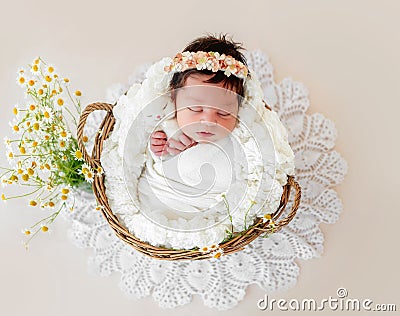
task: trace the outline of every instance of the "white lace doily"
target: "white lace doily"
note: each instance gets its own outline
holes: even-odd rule
[[[151,294],[162,308],[171,308],[189,303],[194,293],[201,296],[206,306],[222,310],[230,309],[243,299],[247,286],[251,284],[257,284],[267,293],[284,290],[294,286],[300,270],[294,261],[296,258],[309,259],[320,256],[323,251],[323,235],[319,227],[320,223],[332,224],[336,222],[343,207],[334,187],[342,182],[347,170],[347,163],[334,148],[337,133],[333,122],[319,113],[311,114],[306,113],[309,106],[308,91],[302,84],[286,78],[280,83],[275,83],[273,77],[273,68],[267,57],[260,51],[253,51],[246,54],[249,67],[256,70],[263,87],[266,101],[278,114],[288,131],[290,144],[295,154],[296,178],[302,188],[302,197],[300,206],[294,219],[278,233],[273,234],[268,238],[258,238],[242,251],[222,257],[216,261],[209,260],[174,262],[156,260],[145,256],[120,240],[113,232],[100,212],[95,210],[96,202],[93,195],[83,192],[78,193],[74,212],[64,212],[64,218],[72,224],[69,233],[70,240],[79,248],[93,248],[94,254],[89,260],[89,270],[99,276],[107,276],[116,271],[121,273],[120,287],[123,292],[132,298],[143,298]],[[108,92],[108,102],[113,103],[132,83],[141,81],[149,63],[139,68],[131,77],[128,85],[116,84]],[[85,130],[88,135],[97,132],[103,114],[99,112],[90,116]]]

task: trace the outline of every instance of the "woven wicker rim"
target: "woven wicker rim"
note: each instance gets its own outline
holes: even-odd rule
[[[84,160],[94,169],[101,167],[100,158],[103,147],[104,140],[108,138],[114,127],[115,119],[112,113],[114,105],[107,103],[96,102],[89,105],[85,108],[80,117],[77,133],[78,146],[83,155]],[[244,247],[262,234],[269,234],[277,232],[289,223],[295,216],[301,200],[301,186],[295,181],[293,176],[288,176],[287,183],[284,187],[279,207],[272,215],[272,219],[275,223],[275,227],[271,229],[267,220],[264,224],[262,218],[257,218],[254,224],[244,231],[235,237],[225,242],[218,244],[223,251],[223,255],[230,254],[244,249]],[[104,183],[105,175],[96,176],[92,184],[93,191],[99,205],[103,206],[101,212],[118,237],[138,251],[153,258],[163,260],[195,260],[208,259],[213,256],[209,253],[204,253],[199,250],[177,250],[154,246],[142,241],[129,232],[127,228],[121,224],[119,220],[112,211],[109,205]],[[83,141],[84,127],[89,114],[98,110],[102,110],[107,112],[99,128],[103,132],[96,134],[92,155],[88,154]],[[291,187],[296,191],[290,213],[283,219],[277,221],[285,209],[290,197]],[[264,102],[266,108],[271,111],[271,108]]]

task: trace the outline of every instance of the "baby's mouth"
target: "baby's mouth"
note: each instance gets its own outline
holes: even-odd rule
[[[205,137],[209,137],[215,135],[215,134],[208,132],[204,132],[204,131],[202,132],[196,132],[196,134],[198,134],[200,136]]]

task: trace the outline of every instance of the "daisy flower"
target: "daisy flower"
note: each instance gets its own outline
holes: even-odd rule
[[[21,230],[21,233],[25,235],[30,235],[31,234],[31,230],[27,228],[25,228]]]
[[[199,247],[200,252],[205,253],[206,253],[210,252],[210,248],[207,246],[202,246],[204,247]]]
[[[24,74],[22,73],[20,73],[17,78],[17,82],[19,86],[20,84],[21,88],[22,86],[23,88],[26,83],[26,78]]]
[[[85,180],[90,183],[92,183],[94,180],[94,173],[91,171],[90,171],[86,173],[85,176]]]
[[[69,86],[70,82],[71,81],[67,78],[63,78],[62,80],[65,86]]]
[[[6,155],[8,160],[10,163],[13,162],[14,162],[14,153],[11,148],[7,153]]]
[[[58,142],[59,148],[62,152],[63,151],[67,150],[67,142],[65,140],[61,140]]]
[[[34,75],[36,75],[40,74],[40,66],[37,64],[33,64],[30,68],[30,72]]]
[[[5,138],[4,136],[3,142],[4,140],[4,144],[7,146],[10,146],[11,142],[11,139],[6,136]]]
[[[1,186],[4,188],[7,184],[7,180],[5,176],[2,176],[0,179]]]
[[[44,73],[45,77],[46,75],[53,76],[53,78],[56,73],[56,70],[54,66],[52,64],[48,64],[45,68],[44,71]]]
[[[104,174],[104,171],[102,167],[97,167],[96,170],[96,175],[98,176],[102,176],[100,175]]]
[[[21,110],[18,104],[16,104],[13,109],[13,114],[15,115],[18,120],[20,116],[20,112]]]
[[[32,199],[29,203],[29,206],[32,207],[36,207],[38,205],[37,201],[33,200]]]
[[[81,151],[79,150],[75,150],[77,151],[72,150],[71,152],[70,150],[70,154],[75,157],[73,158],[78,161],[83,161],[84,159],[83,160],[83,155]]]
[[[68,131],[62,130],[61,130],[59,134],[60,138],[64,140],[68,140],[71,136],[71,135]]]
[[[212,251],[214,251],[218,249],[218,245],[217,244],[213,244],[208,248]]]
[[[48,123],[52,121],[53,119],[53,113],[51,108],[47,106],[45,106],[42,111],[43,119],[44,121]]]
[[[100,205],[97,205],[95,209],[96,211],[100,211],[100,210],[104,209],[104,206]]]
[[[212,258],[215,259],[220,259],[224,252],[222,248],[220,248],[215,251],[211,253]]]
[[[41,228],[40,228],[42,232],[46,233],[50,233],[51,232],[49,228],[46,224],[41,224]]]
[[[266,221],[271,221],[272,219],[272,214],[265,214],[262,219],[263,219],[263,223],[268,222]]]

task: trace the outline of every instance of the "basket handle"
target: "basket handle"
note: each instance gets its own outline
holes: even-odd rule
[[[95,111],[100,110],[104,110],[111,113],[114,106],[108,103],[97,102],[88,105],[81,114],[78,125],[77,131],[77,135],[78,147],[82,154],[84,159],[92,168],[96,168],[100,167],[100,161],[91,157],[87,152],[83,140],[83,133],[85,124],[89,114]]]
[[[290,195],[290,191],[293,187],[296,191],[295,197],[294,198],[292,207],[290,213],[284,219],[280,220],[277,224],[278,230],[279,230],[284,226],[285,226],[293,219],[296,214],[297,211],[300,204],[301,196],[301,188],[299,184],[295,181],[293,176],[289,176],[287,182],[288,187],[289,185],[289,192],[288,192]]]
[[[273,219],[278,219],[283,212],[289,199],[291,189],[294,188],[296,191],[296,193],[290,213],[283,219],[276,223],[275,227],[272,232],[278,232],[292,220],[295,216],[299,207],[301,198],[301,188],[299,184],[294,180],[294,176],[288,176],[287,184],[284,186],[288,187],[288,191],[284,197],[285,201],[283,203],[281,202],[280,210],[273,216]],[[256,228],[254,229],[265,232],[269,232],[272,230],[269,228],[254,227]],[[258,223],[264,226],[262,218]]]

